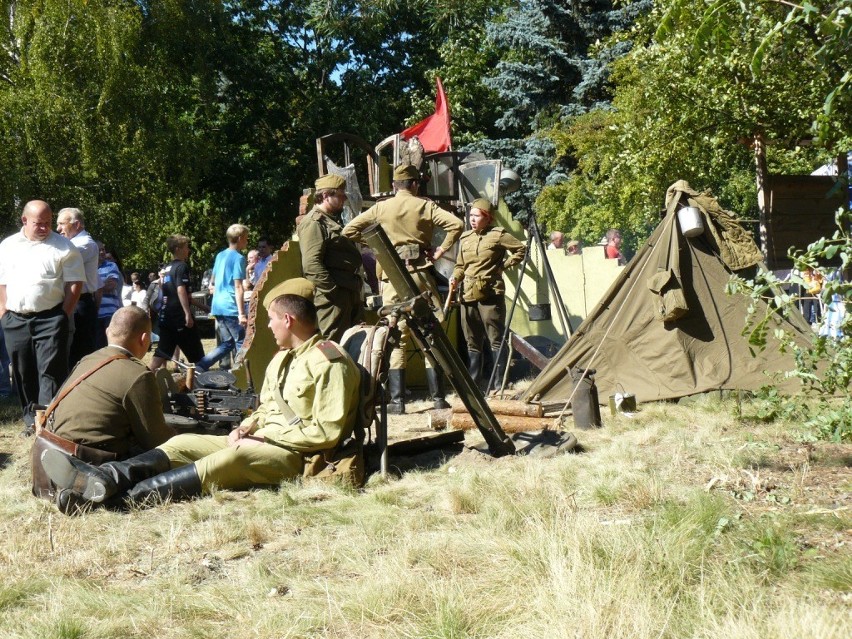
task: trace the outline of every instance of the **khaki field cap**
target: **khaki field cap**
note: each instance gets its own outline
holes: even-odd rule
[[[341,176],[333,174],[328,174],[321,177],[315,181],[315,186],[316,190],[331,189],[344,189],[347,181]]]
[[[480,210],[484,212],[490,216],[493,216],[493,207],[492,203],[488,200],[484,198],[477,198],[471,205],[471,209],[475,208]]]
[[[395,168],[393,175],[394,181],[415,180],[419,179],[421,177],[419,172],[413,165],[400,165]]]
[[[274,300],[283,295],[294,295],[305,298],[309,301],[313,301],[314,293],[314,285],[308,280],[304,278],[291,278],[275,286],[264,296],[263,303],[264,307],[268,310]]]

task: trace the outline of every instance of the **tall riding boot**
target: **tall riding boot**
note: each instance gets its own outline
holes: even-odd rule
[[[434,409],[445,409],[450,408],[450,404],[446,401],[443,380],[443,374],[439,370],[432,368],[425,369],[430,398],[433,402]]]
[[[156,448],[135,457],[122,461],[115,461],[96,466],[88,464],[59,450],[49,449],[42,454],[42,464],[47,475],[60,489],[67,489],[89,501],[99,503],[118,493],[128,490],[139,482],[170,469],[170,461],[165,452]]]
[[[388,387],[390,399],[387,405],[387,414],[405,414],[405,369],[390,369],[388,372]]]
[[[483,384],[482,373],[482,352],[469,350],[468,353],[469,362],[468,371],[475,384],[481,389]]]
[[[195,464],[188,464],[156,475],[138,483],[121,496],[127,505],[136,505],[141,504],[153,498],[162,501],[168,499],[175,501],[192,498],[202,494],[202,484]]]
[[[506,367],[506,351],[498,361],[499,350],[492,350],[492,354],[495,371],[493,387],[487,390],[498,390],[501,388]]]

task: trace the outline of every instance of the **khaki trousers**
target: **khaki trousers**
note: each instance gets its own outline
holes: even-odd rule
[[[227,436],[180,434],[158,447],[167,454],[173,468],[195,463],[204,492],[209,492],[213,486],[225,489],[245,489],[255,486],[278,485],[281,481],[301,476],[303,468],[303,459],[300,454],[271,444],[229,447]]]

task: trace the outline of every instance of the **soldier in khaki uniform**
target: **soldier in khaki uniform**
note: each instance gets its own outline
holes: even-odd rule
[[[111,357],[120,357],[103,366],[74,386],[55,407],[46,427],[55,434],[74,443],[113,453],[120,459],[146,451],[163,443],[176,434],[165,422],[159,392],[154,375],[141,360],[150,348],[151,323],[147,312],[136,306],[128,306],[120,309],[113,315],[106,332],[109,345],[83,358],[71,373],[59,392],[60,396],[66,387]]]
[[[347,329],[361,322],[364,315],[361,297],[362,281],[357,271],[362,265],[360,252],[352,240],[341,235],[342,227],[337,219],[344,207],[346,196],[344,188],[346,183],[344,177],[329,174],[315,181],[315,205],[298,226],[296,231],[299,238],[303,274],[315,287],[314,303],[317,309],[319,329],[326,338],[338,342]]]
[[[316,329],[316,312],[312,302],[313,286],[304,278],[294,278],[274,287],[263,300],[270,314],[269,325],[281,350],[268,365],[260,397],[260,407],[227,436],[180,434],[152,451],[123,462],[112,462],[96,467],[81,462],[59,451],[47,450],[41,459],[48,476],[59,486],[70,490],[80,499],[98,503],[108,500],[111,506],[140,502],[153,495],[175,499],[191,497],[211,490],[213,486],[228,489],[243,489],[259,485],[277,485],[280,481],[302,475],[305,455],[332,449],[352,432],[356,421],[359,397],[360,373],[356,365],[341,347],[332,342],[323,340]]]
[[[456,265],[453,274],[453,283],[463,282],[463,291],[461,300],[462,326],[469,354],[469,370],[472,378],[480,385],[482,380],[482,345],[486,335],[491,347],[497,372],[495,382],[502,379],[502,373],[505,369],[505,361],[497,362],[498,351],[505,326],[505,286],[502,275],[504,270],[520,263],[525,256],[526,248],[522,243],[499,226],[493,226],[493,206],[487,199],[477,199],[471,204],[470,217],[471,229],[462,234]]]
[[[439,317],[441,306],[435,281],[429,270],[434,262],[456,242],[464,227],[463,222],[431,201],[417,197],[420,175],[417,169],[410,165],[399,165],[394,171],[393,185],[396,192],[394,197],[378,203],[351,221],[343,230],[343,235],[359,242],[363,230],[376,223],[381,225],[420,289],[431,293]],[[405,413],[404,396],[405,343],[408,336],[406,323],[402,320],[399,325],[401,336],[399,347],[391,353],[389,365],[389,383],[391,399],[388,408],[389,413],[400,414]],[[440,376],[427,360],[427,379],[431,396],[437,409],[449,407],[445,400]],[[384,275],[382,281],[382,297],[385,305],[402,301]],[[432,237],[436,227],[446,230],[446,236],[441,245],[432,251]]]

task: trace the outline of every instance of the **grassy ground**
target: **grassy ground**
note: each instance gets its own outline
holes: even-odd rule
[[[28,441],[20,438],[16,410],[6,405],[0,417],[0,634],[4,638],[222,637],[418,637],[429,638],[496,637],[742,637],[852,637],[852,474],[852,445],[797,444],[793,426],[738,423],[731,404],[707,398],[691,406],[648,405],[633,419],[610,419],[601,431],[576,433],[586,452],[551,458],[491,458],[468,449],[433,470],[409,472],[395,479],[372,478],[361,493],[321,483],[286,483],[279,491],[221,492],[204,499],[125,514],[98,512],[70,519],[29,495]]]

